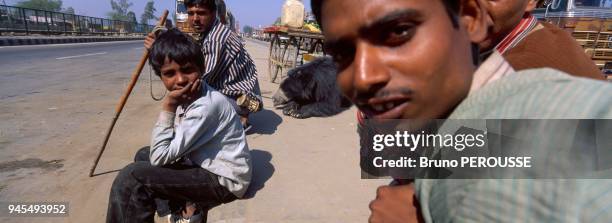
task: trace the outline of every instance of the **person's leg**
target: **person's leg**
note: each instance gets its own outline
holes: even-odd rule
[[[149,162],[136,162],[129,165],[120,172],[112,186],[109,202],[107,217],[107,222],[152,222],[155,209],[154,198],[159,198],[169,200],[190,201],[200,204],[206,204],[201,207],[212,207],[222,203],[227,203],[237,199],[231,192],[219,184],[218,180],[218,176],[200,167],[192,167],[176,165],[172,165],[171,168],[151,166]],[[207,209],[202,211],[206,213]]]
[[[153,220],[155,209],[155,202],[152,195],[152,191],[146,188],[144,184],[140,183],[134,175],[134,172],[138,169],[146,168],[150,167],[150,164],[146,162],[136,162],[127,166],[120,171],[113,183],[110,194],[106,222],[110,223],[123,222],[153,222]]]
[[[150,162],[150,147],[148,146],[142,148],[137,151],[134,157],[134,162],[143,161]]]
[[[179,204],[184,202],[175,201],[177,202],[170,202],[170,201],[158,198],[155,198],[156,208],[158,215],[162,217],[171,214],[173,209],[175,211],[180,209],[181,206]],[[137,162],[141,161],[146,162],[150,162],[150,147],[146,146],[137,151],[134,157],[134,162]]]

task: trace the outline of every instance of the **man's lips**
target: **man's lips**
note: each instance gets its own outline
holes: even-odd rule
[[[374,98],[367,100],[367,103],[358,103],[359,108],[368,118],[379,119],[398,119],[402,117],[403,112],[410,104],[412,98],[405,96],[389,96],[391,97],[378,98]]]

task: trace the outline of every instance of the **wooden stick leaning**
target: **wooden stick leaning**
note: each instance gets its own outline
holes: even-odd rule
[[[137,67],[132,74],[132,78],[129,85],[116,108],[115,115],[112,120],[110,127],[108,129],[101,148],[93,164],[89,173],[89,177],[93,177],[95,169],[105,149],[108,142],[113,129],[133,89],[136,84],[143,69],[149,57],[149,52],[146,48],[143,54]],[[164,26],[168,15],[168,10],[164,10],[162,15],[159,20],[157,26]]]

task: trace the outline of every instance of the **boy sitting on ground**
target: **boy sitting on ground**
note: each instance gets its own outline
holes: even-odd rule
[[[201,76],[204,69],[204,63],[200,49],[192,39],[176,29],[170,29],[159,36],[150,50],[150,63],[169,93],[162,103],[162,110],[152,133],[151,147],[146,147],[137,152],[135,162],[122,169],[114,180],[110,194],[107,216],[107,222],[153,222],[155,211],[161,216],[170,215],[170,221],[174,222],[191,218],[190,222],[198,222],[205,218],[208,209],[223,203],[231,202],[243,196],[251,180],[251,160],[243,128],[233,106],[225,96],[202,81]]]

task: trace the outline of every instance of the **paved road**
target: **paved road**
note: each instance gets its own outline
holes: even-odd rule
[[[39,92],[46,87],[50,85],[54,85],[72,79],[85,77],[90,73],[98,73],[102,71],[116,71],[110,65],[116,65],[127,68],[126,57],[131,58],[134,53],[142,52],[143,48],[142,41],[127,41],[125,42],[117,42],[69,44],[4,47],[0,47],[0,92],[0,98],[14,97],[34,92]]]
[[[128,41],[108,42],[88,43],[66,44],[40,45],[18,46],[8,46],[0,47],[0,65],[5,65],[17,62],[27,62],[27,59],[36,60],[52,59],[67,56],[80,55],[95,52],[109,52],[109,53],[127,50],[137,47],[142,48],[142,41]]]
[[[97,173],[110,172],[93,178],[86,177],[90,166],[99,148],[118,101],[142,52],[142,42],[117,42],[85,45],[7,47],[0,48],[0,177],[0,201],[70,201],[70,216],[63,218],[0,218],[0,222],[104,222],[109,190],[117,170],[130,163],[135,151],[149,143],[151,129],[160,109],[159,103],[151,100],[149,87],[153,85],[155,94],[162,95],[161,86],[158,80],[149,85],[147,70],[143,73],[117,125],[98,168]],[[388,180],[361,180],[358,165],[358,152],[353,109],[332,118],[318,118],[298,120],[282,116],[282,112],[274,110],[270,98],[279,86],[268,82],[267,74],[267,44],[248,40],[247,48],[258,68],[261,88],[264,96],[265,110],[253,115],[254,134],[248,136],[254,164],[254,179],[249,192],[249,198],[218,207],[209,212],[209,222],[365,222],[368,216],[367,204],[374,196],[376,187]]]

